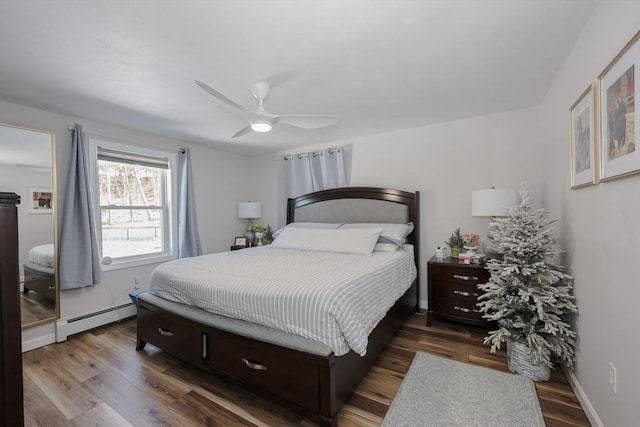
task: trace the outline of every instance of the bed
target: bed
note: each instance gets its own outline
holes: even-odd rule
[[[56,300],[55,275],[55,271],[54,267],[55,263],[54,244],[46,244],[33,247],[28,252],[28,261],[23,263],[24,279],[23,293],[26,294],[32,290],[36,291],[50,299]]]
[[[357,350],[336,347],[305,335],[255,323],[251,319],[235,318],[211,312],[196,306],[185,304],[174,293],[173,302],[160,292],[141,294],[138,298],[137,343],[136,350],[141,351],[147,342],[172,355],[212,373],[223,376],[323,426],[337,426],[337,413],[410,313],[418,307],[419,259],[419,194],[390,189],[363,187],[348,187],[321,191],[288,200],[287,222],[358,223],[413,223],[414,227],[403,248],[413,259],[417,277],[390,302],[390,307],[364,339],[364,349],[359,347],[355,339],[349,343]],[[221,258],[231,260],[230,256],[245,258],[268,251],[264,249],[247,249],[221,254]],[[171,270],[170,276],[178,274]],[[200,280],[196,275],[193,282]]]

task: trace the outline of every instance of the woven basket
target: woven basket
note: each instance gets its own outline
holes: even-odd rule
[[[529,353],[528,348],[525,344],[512,341],[507,341],[507,356],[508,366],[511,372],[524,376],[534,381],[548,381],[550,378],[550,371],[549,367],[543,364],[533,363],[532,357]]]

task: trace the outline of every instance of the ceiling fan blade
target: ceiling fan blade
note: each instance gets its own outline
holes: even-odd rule
[[[283,123],[300,128],[307,129],[316,129],[332,125],[340,119],[336,116],[320,115],[276,115],[274,120],[278,123]]]
[[[250,125],[247,125],[247,126],[243,128],[234,134],[231,138],[236,138],[246,134],[250,132],[252,129]]]
[[[199,86],[204,90],[219,100],[231,106],[244,112],[249,111],[243,106],[230,99],[221,93],[201,81],[195,80],[195,83]]]

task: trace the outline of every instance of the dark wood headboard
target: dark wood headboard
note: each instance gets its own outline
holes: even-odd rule
[[[407,242],[413,245],[415,262],[418,271],[417,288],[417,308],[419,301],[420,266],[419,246],[420,236],[420,205],[419,192],[408,192],[400,190],[372,187],[342,187],[310,193],[293,199],[288,199],[287,214],[287,224],[296,221],[310,222],[349,223],[402,223],[413,222],[415,228],[408,237]]]

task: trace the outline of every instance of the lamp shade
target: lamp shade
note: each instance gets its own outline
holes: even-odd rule
[[[238,205],[238,218],[245,219],[255,219],[261,217],[261,202],[239,202]]]
[[[516,206],[517,202],[517,192],[513,189],[501,189],[493,188],[491,189],[476,190],[472,191],[472,216],[504,216],[506,209]]]

